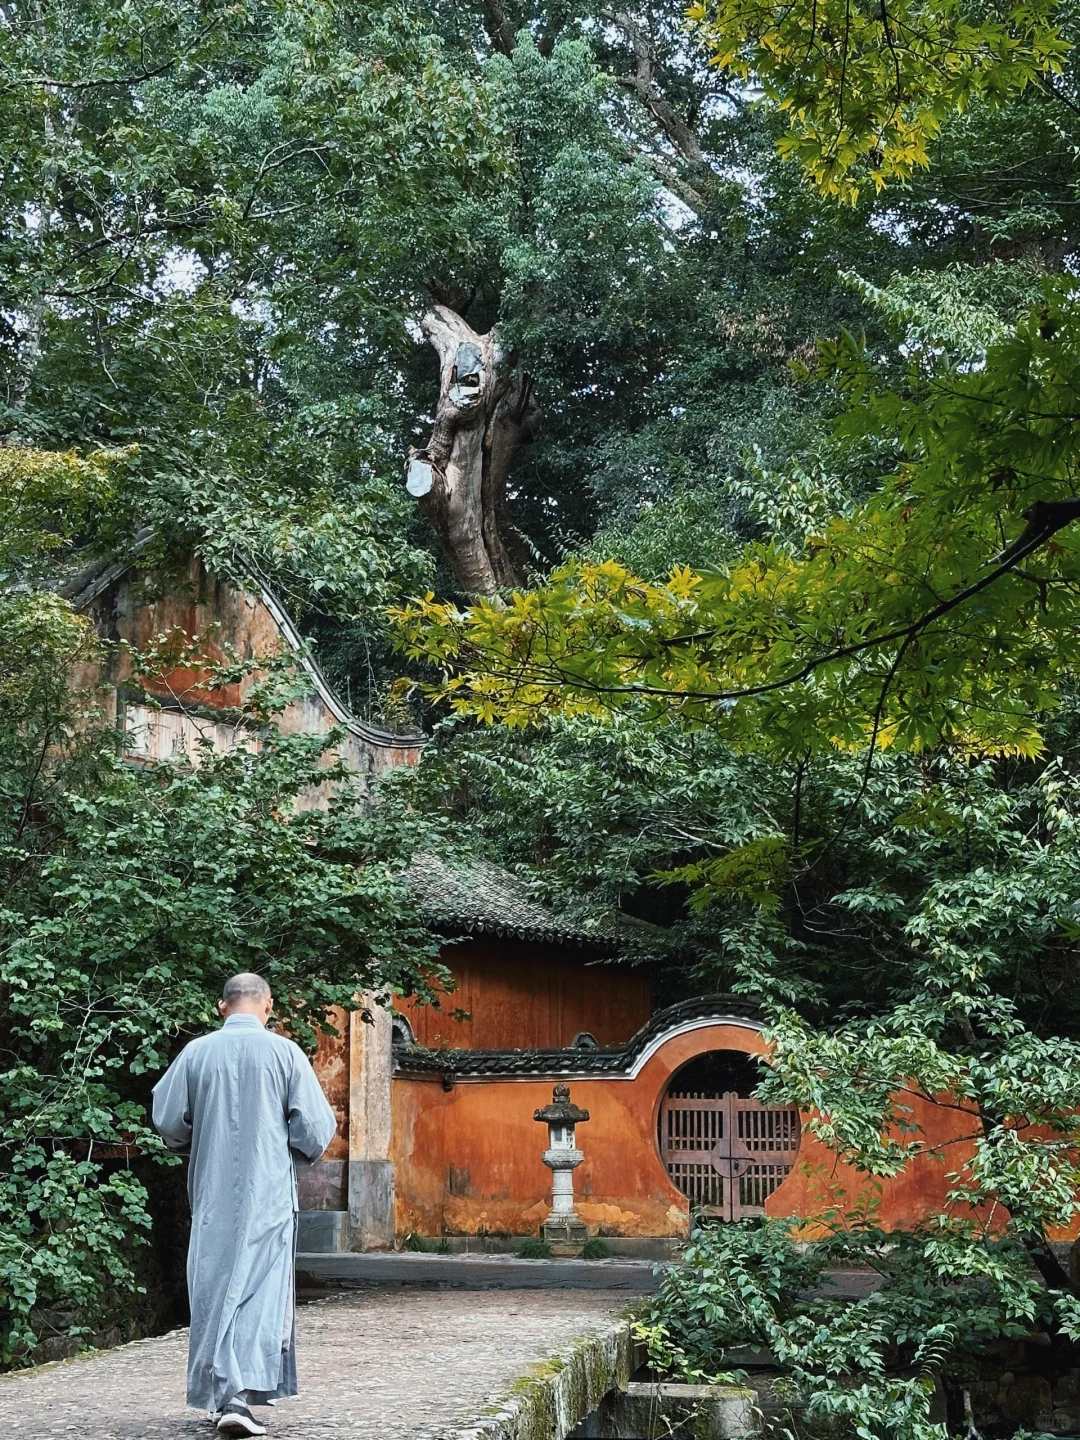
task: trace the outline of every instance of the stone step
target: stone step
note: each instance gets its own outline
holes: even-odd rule
[[[637,1440],[646,1436],[663,1436],[667,1440],[746,1440],[761,1433],[763,1424],[756,1391],[748,1387],[631,1382],[624,1387],[612,1388],[597,1408],[569,1433],[567,1440]]]
[[[409,1252],[374,1251],[365,1253],[345,1252],[298,1252],[296,1266],[297,1286],[301,1296],[333,1290],[387,1286],[404,1286],[428,1289],[489,1290],[538,1289],[623,1291],[629,1295],[653,1292],[659,1282],[652,1261],[616,1257],[597,1261],[573,1259],[527,1260],[501,1255],[437,1255]]]

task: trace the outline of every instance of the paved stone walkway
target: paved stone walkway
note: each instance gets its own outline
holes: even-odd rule
[[[382,1440],[447,1440],[507,1393],[516,1378],[580,1336],[604,1330],[629,1303],[625,1292],[534,1291],[463,1293],[395,1290],[355,1292],[319,1300],[298,1309],[298,1362],[302,1395],[256,1413],[277,1440],[354,1437]],[[29,1440],[53,1436],[72,1440],[209,1440],[216,1433],[201,1413],[186,1409],[183,1402],[187,1331],[178,1332],[0,1378],[0,1436]]]

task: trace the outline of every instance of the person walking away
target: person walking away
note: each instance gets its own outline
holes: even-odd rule
[[[261,976],[244,972],[227,980],[218,1008],[225,1021],[221,1028],[188,1044],[153,1089],[153,1123],[171,1150],[190,1154],[188,1189],[192,1218],[187,1270],[191,1315],[187,1384],[187,1404],[210,1411],[220,1432],[233,1435],[265,1435],[266,1430],[249,1408],[296,1394],[294,1287],[297,1197],[294,1162],[313,1163],[322,1155],[334,1133],[337,1121],[308,1060],[296,1043],[264,1029],[272,1011],[271,988]]]

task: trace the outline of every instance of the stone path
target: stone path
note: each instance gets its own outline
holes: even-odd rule
[[[629,1302],[625,1292],[532,1291],[463,1293],[395,1290],[354,1292],[315,1301],[298,1309],[298,1360],[302,1395],[257,1413],[277,1440],[359,1437],[381,1440],[448,1440],[511,1389],[514,1380],[578,1337],[605,1331]],[[210,1440],[216,1433],[202,1414],[183,1405],[187,1331],[178,1332],[0,1378],[0,1436],[29,1440],[53,1436],[72,1440]]]

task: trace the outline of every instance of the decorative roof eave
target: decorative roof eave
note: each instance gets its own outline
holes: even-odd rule
[[[441,1077],[445,1081],[492,1079],[583,1079],[592,1078],[633,1079],[658,1046],[673,1035],[708,1025],[729,1022],[760,1030],[759,1006],[741,997],[721,994],[694,998],[657,1011],[626,1045],[585,1050],[572,1047],[537,1049],[433,1049],[417,1046],[395,1047],[395,1075]]]
[[[577,947],[593,951],[598,959],[623,960],[649,942],[666,950],[670,946],[662,929],[623,917],[612,919],[597,915],[594,923],[563,917],[536,896],[534,885],[503,867],[475,856],[449,862],[433,852],[417,852],[401,876],[416,896],[429,925],[451,936],[485,935]]]
[[[471,936],[488,936],[534,943],[558,944],[596,951],[613,959],[621,957],[622,951],[615,937],[603,933],[495,922],[481,916],[462,914],[429,913],[428,920],[432,927],[452,939],[461,937],[461,933]]]

